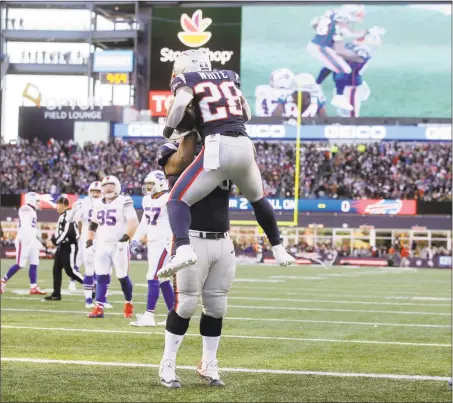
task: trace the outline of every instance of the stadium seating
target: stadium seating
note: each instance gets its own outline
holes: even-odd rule
[[[302,145],[300,198],[338,198],[359,199],[363,198],[416,199],[427,201],[451,201],[452,158],[451,143],[411,143],[381,142],[359,147],[355,144],[344,144],[327,151],[325,143],[306,143]],[[99,179],[108,174],[117,175],[122,184],[124,193],[140,194],[143,180],[149,171],[157,168],[156,156],[161,140],[125,142],[118,140],[107,143],[87,144],[82,148],[77,143],[52,141],[46,144],[23,141],[19,144],[0,145],[0,153],[2,193],[20,193],[31,190],[43,193],[85,193],[91,181]],[[267,197],[293,197],[295,164],[295,142],[256,142],[257,160],[262,174]]]

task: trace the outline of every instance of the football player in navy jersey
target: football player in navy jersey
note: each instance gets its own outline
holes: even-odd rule
[[[223,320],[227,307],[227,294],[231,287],[235,276],[236,266],[234,247],[228,233],[230,227],[229,206],[229,195],[232,182],[224,181],[204,198],[190,207],[191,219],[189,235],[198,260],[195,265],[179,271],[174,275],[175,303],[166,320],[165,347],[159,370],[160,383],[167,388],[178,388],[182,385],[176,375],[176,356],[200,300],[202,301],[202,310],[199,327],[202,338],[202,357],[197,369],[198,374],[211,386],[224,386],[218,371],[217,351],[221,336]],[[163,144],[158,150],[157,161],[166,174],[170,188],[174,185],[180,175],[202,149],[197,143],[197,133],[184,137],[179,145],[172,143]]]
[[[340,74],[334,73],[333,78],[335,85],[337,94],[342,93],[347,98],[354,109],[350,111],[340,108],[337,109],[338,115],[344,117],[359,117],[360,111],[361,103],[369,98],[370,94],[370,90],[367,84],[363,79],[364,72],[368,67],[370,61],[374,50],[381,45],[380,35],[368,33],[363,37],[346,44],[345,47],[359,56],[364,61],[360,62],[348,62],[352,72],[348,74]],[[385,30],[381,29],[380,34],[384,34]]]
[[[223,182],[230,180],[236,184],[247,199],[251,202],[257,221],[268,237],[277,263],[283,266],[295,263],[295,259],[287,253],[281,242],[273,208],[264,195],[261,175],[255,159],[254,146],[246,131],[244,123],[251,117],[250,107],[240,91],[239,77],[235,72],[227,70],[213,71],[208,55],[199,50],[189,50],[182,53],[174,63],[171,87],[175,99],[168,113],[163,136],[168,139],[175,139],[175,130],[185,117],[187,108],[191,105],[199,118],[195,122],[197,130],[201,137],[204,146],[197,157],[180,176],[173,187],[167,204],[172,232],[175,238],[176,254],[172,259],[159,273],[159,277],[167,277],[186,267],[193,266],[197,261],[197,256],[190,245],[189,232],[191,220],[190,207],[205,197]]]

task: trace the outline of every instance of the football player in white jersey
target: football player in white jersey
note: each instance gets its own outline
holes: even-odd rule
[[[38,194],[34,192],[30,192],[25,195],[24,205],[20,207],[18,212],[19,218],[19,227],[15,241],[16,253],[16,262],[8,271],[4,277],[0,280],[0,293],[3,294],[8,280],[22,268],[25,266],[28,260],[30,264],[29,270],[30,288],[30,294],[35,295],[42,295],[47,293],[41,291],[37,285],[37,269],[39,262],[39,252],[42,246],[41,242],[37,239],[37,217],[36,210],[38,206]]]
[[[87,256],[94,253],[94,264],[97,281],[96,290],[96,304],[88,318],[104,318],[104,307],[107,291],[107,287],[110,282],[110,274],[112,265],[120,282],[123,293],[125,297],[124,317],[128,318],[133,316],[132,294],[133,288],[129,275],[129,241],[133,236],[138,226],[138,218],[130,196],[121,195],[121,184],[116,176],[106,176],[101,183],[102,199],[97,199],[93,209],[93,213],[90,222],[85,252]],[[93,242],[96,235],[96,248],[93,252]]]
[[[137,320],[130,324],[134,326],[156,326],[156,322],[154,316],[154,312],[161,288],[168,311],[173,308],[174,300],[174,293],[172,285],[168,278],[158,278],[157,273],[170,260],[170,252],[171,232],[166,204],[168,200],[168,195],[169,186],[166,178],[164,172],[157,170],[151,172],[145,179],[143,189],[144,196],[142,201],[143,207],[143,215],[139,226],[130,247],[132,253],[136,254],[140,246],[140,241],[146,233],[147,240],[148,266],[147,278],[148,288],[147,309],[143,315],[137,315]],[[165,324],[165,321],[158,324]]]
[[[295,114],[297,115],[297,105],[295,106],[292,100],[294,73],[289,68],[280,68],[273,71],[270,76],[270,83],[267,85],[259,85],[255,90],[255,108],[256,116],[264,117],[271,116],[279,116],[290,117]]]
[[[94,266],[94,257],[92,253],[84,254],[85,247],[88,236],[88,229],[90,220],[92,216],[94,202],[101,197],[101,181],[93,181],[88,188],[88,196],[81,200],[81,205],[76,214],[75,220],[78,224],[78,228],[80,234],[78,252],[76,260],[76,266],[80,267],[84,264],[85,270],[83,284],[86,304],[86,308],[93,308],[93,293],[95,289]],[[111,304],[105,303],[103,307],[111,308]],[[92,248],[96,248],[94,244]]]

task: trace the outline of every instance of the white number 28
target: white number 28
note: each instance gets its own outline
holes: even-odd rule
[[[201,82],[194,87],[195,94],[201,94],[205,92],[206,96],[202,97],[199,103],[200,110],[203,118],[204,123],[225,119],[230,115],[242,116],[242,108],[241,99],[242,92],[237,88],[233,82],[229,81],[225,81],[218,85],[209,81],[207,82]],[[217,103],[223,99],[226,100],[228,106],[217,106],[212,104]]]

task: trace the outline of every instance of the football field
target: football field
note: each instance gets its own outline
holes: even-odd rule
[[[201,357],[201,340],[198,329],[200,308],[192,321],[178,355],[177,370],[182,389],[170,390],[159,385],[158,368],[163,349],[164,328],[135,328],[122,316],[123,300],[119,282],[113,276],[109,297],[113,309],[106,311],[105,319],[87,319],[82,286],[77,285],[77,292],[63,295],[63,301],[42,302],[42,297],[28,295],[28,269],[24,269],[11,279],[1,299],[1,401],[84,402],[221,402],[225,401],[250,402],[337,402],[450,402],[452,397],[447,382],[451,375],[451,270],[345,267],[325,269],[315,266],[282,268],[275,266],[239,265],[229,301],[218,358],[226,388],[210,388],[199,379],[194,369]],[[130,275],[134,284],[135,313],[142,313],[145,309],[146,294],[145,263],[132,263]],[[41,261],[38,274],[40,288],[49,291],[52,283],[51,261]],[[165,318],[165,307],[161,298],[156,309],[158,321]],[[1,273],[5,273],[13,261],[1,260]],[[64,289],[69,281],[64,275]]]

